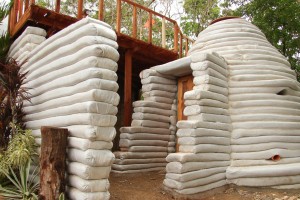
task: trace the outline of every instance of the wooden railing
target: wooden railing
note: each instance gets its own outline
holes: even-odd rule
[[[146,42],[178,53],[179,57],[185,56],[193,40],[188,37],[183,35],[176,21],[169,18],[148,8],[129,0],[115,0],[116,6],[115,5],[116,15],[114,20],[108,22],[105,17],[106,13],[105,4],[105,0],[99,0],[98,5],[97,16],[90,16],[97,18],[102,21],[105,21],[114,27],[115,24],[115,31],[119,34],[127,35],[134,39],[141,40]],[[31,4],[35,4],[35,0],[16,0],[10,14],[10,20],[9,24],[10,30],[11,32],[20,19],[29,8]],[[78,0],[77,11],[77,19],[80,19],[84,17],[84,0]],[[54,2],[52,10],[58,13],[62,13],[61,8],[61,0],[53,0]]]

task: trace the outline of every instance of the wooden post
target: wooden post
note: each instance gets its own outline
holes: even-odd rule
[[[178,29],[179,29],[176,23],[174,25],[174,50],[177,54],[178,50]]]
[[[60,194],[65,192],[65,187],[66,183],[65,179],[66,163],[66,152],[68,131],[69,130],[65,129],[50,127],[41,127],[41,132],[42,140],[41,144],[40,167],[40,189],[39,200],[51,200],[58,199]]]
[[[133,38],[137,38],[137,8],[134,4],[133,7],[133,23],[132,36]]]
[[[150,43],[151,45],[152,41],[152,14],[153,13],[149,12],[149,30],[148,39],[148,43]]]
[[[116,28],[116,32],[119,33],[120,33],[121,27],[121,19],[122,15],[121,4],[121,0],[117,0],[117,15]]]
[[[186,39],[186,44],[185,51],[185,55],[187,55],[189,48],[189,41],[187,37]]]
[[[28,8],[29,4],[29,0],[25,0],[25,12]]]
[[[83,13],[83,0],[78,0],[78,12],[77,17],[78,19],[82,19]]]
[[[23,0],[19,0],[19,12],[18,19],[20,19],[23,14]]]
[[[165,18],[162,18],[162,47],[165,48],[166,46],[166,31],[165,22]]]
[[[60,8],[61,0],[56,0],[55,5],[55,12],[59,13],[60,12]]]
[[[30,0],[30,5],[33,4],[34,5],[35,4],[35,0]]]
[[[98,19],[102,21],[104,20],[104,0],[99,0],[99,8]]]
[[[124,126],[130,126],[131,122],[132,110],[132,71],[132,50],[130,49],[125,51],[125,69],[124,88]]]
[[[180,34],[180,41],[179,54],[180,58],[184,57],[183,56],[183,36],[181,32]]]

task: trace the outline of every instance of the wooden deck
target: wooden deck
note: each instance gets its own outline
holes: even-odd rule
[[[181,33],[176,21],[173,20],[140,5],[128,0],[117,0],[115,30],[116,30],[120,56],[118,74],[119,79],[118,82],[120,87],[119,92],[121,99],[119,110],[118,122],[117,126],[129,126],[131,122],[132,106],[132,102],[138,99],[140,86],[140,80],[138,76],[141,71],[150,67],[166,63],[174,60],[185,55],[192,41]],[[10,14],[9,29],[12,36],[15,39],[24,31],[27,26],[34,26],[44,28],[47,32],[47,38],[59,31],[81,19],[83,15],[82,11],[83,5],[83,0],[78,0],[78,13],[77,18],[65,15],[60,13],[60,0],[56,0],[56,6],[54,10],[45,9],[34,4],[34,0],[16,0],[13,8]],[[138,37],[138,32],[137,15],[138,9],[142,10],[148,13],[150,22],[154,19],[161,21],[161,44],[153,44],[153,30],[152,23],[149,23],[149,27],[146,27],[147,33],[146,41]],[[122,7],[125,3],[128,6],[132,6],[133,11],[132,20],[132,30],[130,36],[122,32]],[[170,46],[170,38],[166,43],[166,22],[173,26],[172,37]],[[104,0],[99,0],[99,14],[98,19],[103,20],[105,15],[104,10]]]

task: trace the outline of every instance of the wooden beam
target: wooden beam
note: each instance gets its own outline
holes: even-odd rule
[[[60,8],[61,0],[56,0],[55,3],[55,12],[60,13]]]
[[[35,0],[30,0],[30,5],[34,4],[33,5],[35,4]]]
[[[180,32],[180,42],[179,53],[179,57],[182,58],[183,56],[183,36]]]
[[[25,12],[28,8],[29,4],[29,0],[25,0]]]
[[[125,53],[125,68],[124,87],[124,126],[130,126],[131,122],[132,112],[132,51],[131,49],[127,49]]]
[[[132,32],[132,36],[133,38],[137,38],[137,8],[134,4],[133,6],[133,23]]]
[[[165,48],[166,48],[166,29],[165,22],[166,20],[163,16],[162,21],[162,47]]]
[[[148,39],[148,43],[150,43],[151,45],[152,41],[152,14],[153,13],[149,12],[149,26]]]
[[[122,15],[121,4],[121,0],[117,0],[117,14],[116,18],[117,16],[116,23],[116,32],[119,33],[120,33],[121,29],[121,19]]]
[[[40,162],[40,191],[39,200],[50,200],[59,199],[60,194],[65,192],[66,180],[65,181],[66,165],[66,150],[67,144],[68,130],[59,128],[49,127],[41,127],[41,137],[42,135]]]
[[[78,0],[78,12],[77,17],[78,19],[82,19],[83,13],[83,0]]]
[[[23,14],[23,0],[19,0],[19,12],[18,19],[20,19]]]
[[[104,0],[99,0],[99,8],[98,19],[101,21],[105,20],[104,19]]]
[[[186,44],[185,49],[185,57],[187,55],[189,48],[189,41],[187,37],[186,39],[186,43],[185,46]]]

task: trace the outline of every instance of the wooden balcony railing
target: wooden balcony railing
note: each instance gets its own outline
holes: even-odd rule
[[[129,0],[109,0],[115,2],[116,5],[113,12],[111,9],[109,15],[116,13],[113,20],[107,21],[106,14],[108,14],[105,8],[106,4],[104,0],[98,0],[98,9],[96,12],[97,16],[90,16],[97,18],[102,21],[104,21],[115,27],[116,34],[123,34],[135,39],[141,40],[153,45],[159,46],[168,50],[178,53],[179,57],[185,56],[190,46],[194,41],[182,33],[176,21],[169,18],[148,8]],[[27,10],[29,9],[30,5],[35,4],[35,0],[16,0],[10,14],[9,26],[11,34],[14,28]],[[76,18],[80,19],[84,17],[84,0],[78,0],[77,9],[77,14]],[[49,9],[55,12],[64,14],[61,10],[61,0],[54,0],[53,7]]]

